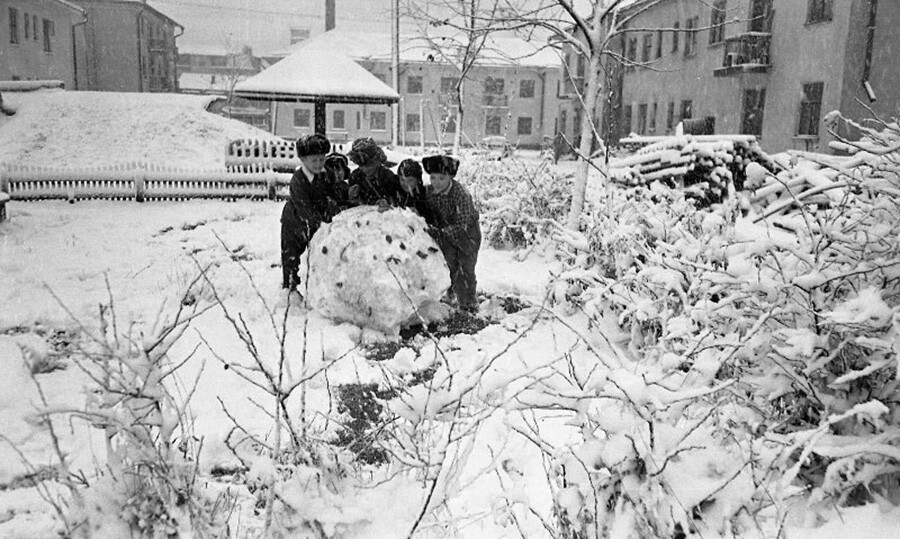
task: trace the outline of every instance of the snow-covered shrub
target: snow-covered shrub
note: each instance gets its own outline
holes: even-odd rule
[[[898,355],[900,348],[900,156],[892,139],[900,130],[888,124],[885,133],[856,143],[857,153],[836,172],[828,189],[844,191],[827,206],[800,206],[784,217],[743,216],[739,200],[701,212],[680,191],[658,186],[648,191],[606,190],[604,201],[583,217],[583,237],[574,232],[562,237],[569,250],[568,266],[553,297],[583,311],[599,329],[613,319],[623,332],[635,377],[614,387],[629,396],[620,407],[631,433],[605,428],[601,420],[585,430],[584,443],[571,451],[582,461],[592,454],[605,479],[589,472],[575,494],[558,497],[559,512],[566,525],[589,535],[627,521],[626,528],[650,535],[712,531],[718,534],[751,534],[756,525],[751,517],[769,506],[786,512],[789,498],[808,492],[808,509],[814,514],[831,504],[858,503],[876,498],[898,499],[897,479],[900,468],[900,432],[895,428],[898,418]],[[714,470],[721,483],[710,482],[703,497],[678,493],[682,483],[703,477],[701,469]],[[663,388],[693,395],[674,405],[650,396]],[[571,471],[571,456],[560,455],[556,463]],[[666,461],[665,473],[653,473]]]
[[[545,234],[551,222],[563,220],[571,200],[572,175],[559,175],[546,160],[536,165],[515,159],[492,160],[484,159],[471,159],[463,162],[457,177],[472,194],[479,212],[485,242],[494,247],[523,247],[533,244]]]

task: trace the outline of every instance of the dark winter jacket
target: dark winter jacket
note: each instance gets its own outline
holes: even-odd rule
[[[399,206],[405,208],[413,209],[418,214],[425,219],[426,223],[430,226],[437,226],[437,222],[433,212],[428,203],[427,196],[427,190],[425,186],[421,184],[412,193],[408,193],[404,190],[401,191],[399,199]]]
[[[316,175],[310,186],[310,197],[315,208],[322,218],[323,222],[330,222],[339,212],[348,207],[349,199],[349,186],[346,181],[338,181],[326,172]]]
[[[389,169],[383,166],[378,167],[372,179],[368,179],[361,168],[357,168],[350,174],[349,187],[359,186],[359,196],[350,204],[361,205],[376,205],[379,200],[386,200],[390,206],[400,206],[400,199],[403,189],[397,176]]]
[[[319,210],[323,207],[320,191],[314,186],[315,178],[312,183],[300,167],[295,171],[290,184],[290,195],[283,209],[281,220],[281,240],[283,279],[283,288],[296,287],[300,257],[305,251],[312,237],[318,229],[323,221],[323,217]]]

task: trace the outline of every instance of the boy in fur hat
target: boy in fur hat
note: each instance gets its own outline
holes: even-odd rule
[[[283,280],[283,289],[296,290],[300,257],[306,249],[311,239],[322,223],[324,218],[322,214],[323,198],[320,187],[322,180],[318,177],[323,174],[325,159],[331,148],[330,142],[322,135],[316,134],[299,138],[296,142],[297,154],[302,164],[295,171],[290,184],[290,195],[283,209],[281,220],[281,241]]]
[[[397,206],[403,190],[396,175],[384,165],[386,157],[383,151],[372,138],[366,137],[355,140],[348,154],[349,159],[359,167],[351,173],[349,183],[349,197],[352,205],[362,205]]]
[[[459,161],[453,157],[441,155],[424,157],[421,162],[431,181],[431,190],[427,196],[427,203],[432,212],[436,224],[428,229],[442,251],[450,270],[451,288],[459,307],[466,311],[473,312],[477,309],[475,268],[481,241],[479,216],[469,193],[455,178],[458,169]]]

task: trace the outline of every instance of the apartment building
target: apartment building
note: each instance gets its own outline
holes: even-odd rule
[[[0,0],[0,80],[61,80],[67,89],[79,89],[79,68],[83,69],[84,59],[78,56],[78,43],[83,41],[84,10],[71,2],[64,0]]]
[[[123,92],[171,92],[177,90],[176,65],[177,50],[176,39],[184,30],[177,22],[144,1],[138,0],[70,0],[86,12],[85,34],[86,80],[84,89]]]
[[[673,133],[680,121],[688,133],[755,134],[767,150],[799,149],[825,152],[832,137],[822,120],[829,111],[839,110],[846,116],[860,122],[875,115],[885,118],[900,116],[900,58],[892,52],[895,44],[900,42],[900,2],[884,0],[668,0],[660,2],[636,0],[623,12],[630,16],[626,30],[614,38],[606,64],[606,115],[602,120],[605,138],[614,142],[627,134],[662,135]],[[583,87],[583,61],[569,49],[559,117],[560,131],[574,138],[581,112],[574,90]],[[841,125],[841,137],[857,135]]]
[[[553,135],[556,111],[556,89],[560,74],[557,55],[553,52],[515,57],[514,48],[528,45],[512,41],[503,43],[508,56],[485,57],[471,69],[463,85],[464,114],[461,137],[464,145],[480,144],[486,138],[501,139],[514,146],[536,148]],[[398,140],[401,145],[452,145],[456,129],[456,86],[459,71],[422,47],[409,46],[408,41],[401,48],[399,76],[401,100],[398,106],[400,121]],[[330,139],[343,142],[367,135],[382,144],[392,140],[392,114],[388,105],[329,104],[326,130]],[[363,34],[332,30],[314,37],[309,41],[342,51],[390,86],[392,80],[390,55],[391,43],[389,34]],[[313,132],[313,105],[309,103],[278,103],[274,115],[274,134],[289,138]]]

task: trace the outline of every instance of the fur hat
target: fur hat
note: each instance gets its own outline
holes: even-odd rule
[[[331,153],[325,158],[324,167],[327,170],[334,170],[341,169],[343,172],[343,176],[345,180],[349,178],[350,172],[348,161],[348,158],[344,155],[340,153]]]
[[[296,142],[296,149],[298,157],[304,157],[312,155],[324,155],[329,153],[331,148],[331,144],[325,136],[317,134],[299,137]]]
[[[454,157],[446,155],[433,155],[422,158],[422,164],[425,171],[429,174],[440,173],[455,177],[459,166],[459,160]]]
[[[398,166],[398,176],[406,176],[413,177],[419,180],[422,180],[423,172],[422,166],[416,161],[412,159],[404,159]]]
[[[354,140],[351,149],[348,153],[349,159],[359,166],[363,166],[374,161],[380,163],[386,162],[386,156],[383,151],[371,137],[365,137]]]

